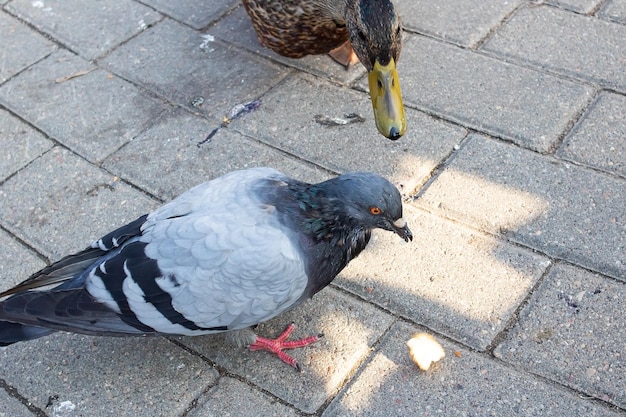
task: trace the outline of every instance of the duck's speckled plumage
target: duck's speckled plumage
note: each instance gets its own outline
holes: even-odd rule
[[[280,54],[292,58],[300,58],[304,56],[327,53],[350,40],[355,52],[367,70],[372,70],[376,57],[385,66],[392,57],[397,63],[401,49],[401,27],[400,20],[389,0],[242,0],[262,44]]]
[[[292,58],[300,58],[308,55],[322,54],[327,53],[349,39],[345,19],[338,6],[343,2],[339,1],[333,7],[329,7],[329,2],[285,0],[242,0],[262,44],[267,47],[284,56]]]

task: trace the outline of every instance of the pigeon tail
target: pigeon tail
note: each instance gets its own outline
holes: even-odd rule
[[[45,336],[55,332],[55,330],[9,322],[4,321],[0,321],[0,347],[8,346],[17,342],[31,340]]]

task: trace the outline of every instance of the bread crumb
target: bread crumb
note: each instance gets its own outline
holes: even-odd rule
[[[407,343],[411,357],[421,370],[428,370],[432,364],[440,360],[445,357],[445,352],[440,344],[435,339],[432,335],[425,333],[417,333]]]

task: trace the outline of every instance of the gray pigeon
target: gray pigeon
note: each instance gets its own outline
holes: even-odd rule
[[[0,295],[8,298],[0,302],[0,346],[37,338],[59,330],[94,335],[199,335],[228,332],[232,340],[253,350],[272,351],[288,364],[298,368],[296,361],[282,350],[306,345],[317,340],[317,336],[295,341],[286,341],[293,325],[274,341],[255,335],[249,328],[297,306],[328,285],[346,265],[366,247],[374,227],[395,232],[406,241],[412,240],[412,234],[403,218],[400,193],[391,183],[376,174],[360,172],[348,173],[318,184],[300,182],[270,168],[256,168],[234,172],[197,186],[156,210],[106,235],[81,252],[68,256],[36,273],[22,283]],[[50,284],[61,284],[49,290]]]

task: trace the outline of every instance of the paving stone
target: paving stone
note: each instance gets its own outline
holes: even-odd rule
[[[130,83],[94,66],[69,52],[62,51],[54,54],[0,87],[0,101],[46,133],[91,161],[98,162],[149,126],[167,107],[164,103],[146,94]]]
[[[365,68],[359,64],[353,66],[347,70],[327,55],[310,55],[297,60],[281,56],[260,44],[257,36],[244,8],[239,7],[208,31],[209,33],[223,40],[258,54],[302,70],[346,85],[351,84],[366,73]]]
[[[234,49],[214,40],[210,35],[203,35],[177,23],[166,19],[117,49],[102,62],[104,64],[127,79],[133,80],[179,104],[214,118],[221,120],[235,105],[248,102],[260,96],[283,78],[288,71],[245,52]],[[192,105],[204,101],[200,106]]]
[[[199,399],[198,403],[198,407],[188,414],[189,417],[216,416],[230,417],[231,416],[242,416],[249,415],[252,411],[255,415],[267,417],[286,417],[299,415],[292,409],[281,404],[274,399],[268,396],[246,384],[233,378],[223,377],[218,381],[218,385],[214,387]]]
[[[67,151],[56,147],[0,186],[0,224],[46,256],[53,260],[85,248],[92,242],[115,228],[119,227],[156,208],[158,204],[144,195]]]
[[[511,240],[583,266],[626,280],[626,221],[623,208],[626,202],[626,181],[581,167],[571,165],[474,134],[465,144],[456,158],[428,188],[417,202],[447,216],[496,233],[501,233]]]
[[[599,11],[598,14],[600,17],[617,21],[622,23],[626,23],[626,0],[608,0]]]
[[[0,390],[0,405],[1,403],[3,408],[0,412],[0,417],[34,417],[36,414],[31,413],[26,406],[16,399],[8,395],[5,390]]]
[[[0,351],[0,377],[37,407],[54,416],[137,416],[141,415],[162,416],[182,415],[191,402],[217,380],[217,372],[203,360],[182,350],[165,339],[144,337],[128,338],[93,337],[59,333],[33,341],[14,344]]]
[[[190,1],[136,0],[112,1],[0,0],[0,59],[0,130],[12,128],[10,136],[0,132],[0,147],[11,157],[7,170],[0,164],[0,291],[44,266],[43,257],[55,260],[159,205],[146,194],[167,200],[196,183],[244,166],[270,165],[304,180],[322,180],[332,171],[373,170],[391,178],[409,197],[425,187],[416,200],[406,204],[406,216],[417,238],[409,244],[389,233],[376,232],[369,248],[332,284],[312,301],[259,327],[260,334],[276,336],[292,318],[297,323],[296,338],[323,331],[326,339],[313,346],[292,352],[305,368],[300,375],[271,355],[222,345],[223,337],[182,338],[189,351],[163,339],[108,339],[60,334],[0,350],[0,402],[0,415],[31,415],[26,406],[11,396],[11,386],[48,416],[163,415],[378,415],[536,415],[624,416],[624,288],[626,284],[626,183],[622,142],[626,16],[624,0],[450,1],[443,5],[416,0],[395,0],[407,24],[406,41],[399,67],[409,124],[408,134],[395,143],[378,136],[374,127],[362,65],[347,71],[324,55],[295,61],[280,57],[260,45],[239,0]],[[419,372],[408,357],[405,342],[418,329],[407,322],[433,329],[447,350],[447,357],[428,372]],[[199,146],[235,105],[261,97],[260,108],[235,120]],[[364,116],[364,123],[330,126],[318,123],[341,123],[350,112]],[[149,23],[134,19],[132,11],[142,9],[157,18]],[[479,131],[499,138],[466,137],[468,131]]]
[[[404,28],[409,30],[427,34],[460,45],[473,48],[495,28],[499,25],[501,21],[521,4],[522,0],[490,0],[478,2],[470,0],[456,0],[441,2],[434,2],[426,0],[395,0],[394,4],[401,17]]]
[[[199,2],[196,0],[179,0],[175,2],[167,0],[142,0],[143,3],[155,8],[160,12],[165,14],[196,29],[202,29],[218,18],[231,8],[238,3],[238,0],[218,0]]]
[[[19,243],[11,236],[2,230],[0,230],[0,247],[3,249],[0,252],[0,293],[23,281],[31,275],[47,265],[31,251]]]
[[[0,182],[23,167],[52,147],[53,143],[47,139],[42,134],[4,110],[0,108],[0,148],[4,150],[0,156]]]
[[[2,39],[2,53],[0,56],[0,84],[12,76],[56,50],[56,46],[51,42],[22,23],[0,10],[0,39]]]
[[[308,76],[293,76],[262,98],[262,106],[255,112],[232,122],[231,127],[293,154],[322,165],[332,171],[373,171],[385,176],[399,185],[404,193],[410,194],[426,180],[435,166],[448,156],[465,135],[465,130],[433,119],[411,109],[407,109],[408,128],[406,135],[396,141],[391,141],[377,134],[369,98],[366,94],[338,87]],[[359,114],[365,121],[361,123],[349,123],[349,114]],[[322,101],[318,95],[321,90],[326,91]],[[337,120],[347,125],[333,125],[333,120]]]
[[[405,102],[469,127],[509,139],[522,146],[543,152],[549,150],[591,99],[593,92],[592,88],[497,60],[478,53],[430,39],[414,36],[407,41],[403,49],[403,58],[399,65]]]
[[[444,340],[440,340],[446,352],[446,357],[427,371],[420,371],[410,359],[406,343],[413,333],[422,330],[403,324],[397,324],[385,337],[364,370],[357,375],[353,383],[343,390],[323,413],[323,417],[340,416],[430,416],[434,415],[455,416],[559,416],[616,416],[621,415],[553,385],[544,382],[530,375],[519,372],[491,359]]]
[[[326,288],[305,304],[290,312],[283,314],[256,328],[256,332],[266,337],[274,337],[281,333],[287,324],[294,321],[296,328],[291,338],[304,337],[322,332],[325,336],[313,345],[290,352],[298,361],[303,369],[302,373],[297,372],[291,367],[281,362],[277,357],[266,352],[250,352],[243,348],[237,349],[224,342],[223,336],[179,338],[184,344],[215,362],[230,373],[241,376],[251,383],[293,405],[306,413],[313,413],[338,391],[344,380],[368,353],[371,347],[391,325],[391,317],[368,304],[358,301],[331,288]]]
[[[206,138],[216,127],[204,119],[180,110],[175,110],[160,118],[152,127],[105,161],[105,167],[118,175],[164,200],[170,200],[195,185],[235,170],[259,166],[269,166],[279,170],[287,175],[309,182],[320,182],[330,177],[329,172],[309,166],[274,149],[226,129],[222,129],[209,140],[205,142]]]
[[[156,22],[161,18],[159,14],[135,1],[129,0],[106,0],[92,1],[70,0],[46,0],[42,1],[22,0],[13,0],[6,8],[12,12],[59,41],[88,60],[92,60],[115,47]]]
[[[554,5],[558,7],[582,13],[590,13],[594,11],[603,0],[549,0],[545,2],[545,3]]]
[[[562,157],[621,175],[626,178],[626,96],[609,93],[602,93],[597,100],[580,122],[570,134],[557,154]]]
[[[561,383],[626,409],[626,358],[623,353],[626,346],[626,321],[624,314],[626,295],[626,284],[567,265],[558,265],[552,269],[520,315],[519,322],[508,336],[505,342],[496,349],[497,356],[519,367]]]
[[[504,328],[512,315],[550,263],[547,259],[528,251],[426,213],[405,206],[404,215],[415,237],[413,241],[406,244],[395,235],[384,232],[376,232],[366,251],[353,261],[341,274],[336,283],[366,300],[377,304],[396,315],[406,317],[478,350],[484,350]]]
[[[481,49],[490,53],[500,55],[516,61],[528,62],[536,66],[597,83],[622,92],[626,92],[626,71],[624,71],[624,58],[626,54],[626,26],[545,6],[520,9]]]

